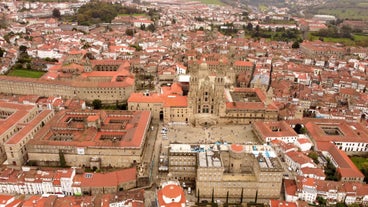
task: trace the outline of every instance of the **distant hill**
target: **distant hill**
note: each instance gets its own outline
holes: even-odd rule
[[[368,20],[368,4],[367,0],[329,0],[324,4],[312,7],[306,10],[305,13],[306,15],[311,16],[315,14],[324,14],[333,15],[340,19],[359,20]]]

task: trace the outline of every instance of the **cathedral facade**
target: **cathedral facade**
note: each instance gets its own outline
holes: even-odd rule
[[[266,94],[265,91],[258,88],[235,88],[235,71],[230,68],[222,68],[210,67],[206,60],[202,60],[199,64],[196,64],[192,67],[188,97],[188,119],[191,125],[199,126],[197,125],[206,126],[220,123],[229,124],[250,124],[255,121],[260,120],[277,120],[278,116],[278,109],[271,100],[272,94]]]

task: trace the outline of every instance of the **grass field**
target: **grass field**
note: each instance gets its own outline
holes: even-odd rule
[[[198,1],[204,4],[221,5],[224,5],[224,3],[219,0],[195,0]]]
[[[368,6],[368,2],[365,0],[328,0],[327,3],[323,4],[313,7],[310,8],[304,13],[313,15],[316,14],[322,14],[333,15],[340,19],[359,20],[368,20],[368,11],[367,13]]]
[[[337,38],[327,37],[323,37],[323,41],[326,42],[328,42],[341,43],[347,46],[360,46],[359,43],[360,42],[368,42],[368,35],[354,34],[353,36],[353,40],[348,38]],[[317,40],[320,38],[317,36],[315,36],[311,34],[308,34],[308,40]]]
[[[15,69],[11,70],[8,74],[8,76],[27,77],[30,78],[38,78],[42,76],[42,75],[46,73],[41,71],[36,71],[20,69]]]
[[[364,164],[368,165],[368,158],[360,157],[351,157],[352,162],[356,165],[358,169],[362,169],[362,167]]]
[[[264,12],[268,10],[268,9],[267,5],[263,4],[260,4],[258,8],[259,8],[260,11]]]

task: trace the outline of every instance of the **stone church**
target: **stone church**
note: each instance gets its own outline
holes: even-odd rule
[[[220,123],[245,124],[250,124],[254,121],[261,120],[277,120],[278,114],[278,108],[271,102],[272,94],[267,94],[262,90],[258,88],[234,88],[236,74],[232,68],[225,67],[217,68],[208,64],[209,60],[204,59],[194,64],[191,71],[190,86],[188,96],[188,119],[191,124],[196,126],[199,125],[206,126]]]

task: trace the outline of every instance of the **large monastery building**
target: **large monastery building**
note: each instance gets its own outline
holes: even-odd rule
[[[131,167],[132,165],[141,163],[145,143],[151,119],[151,113],[147,111],[75,111],[65,110],[56,114],[54,118],[41,129],[27,144],[29,160],[41,166],[60,166],[62,157],[65,159],[65,164],[69,166],[98,168],[105,167]]]
[[[22,94],[27,95],[32,94],[36,94],[40,96],[59,96],[70,99],[72,98],[90,101],[98,99],[106,103],[116,103],[116,101],[122,101],[127,100],[129,96],[134,90],[134,77],[130,72],[130,65],[128,61],[116,60],[89,60],[85,55],[85,51],[71,51],[62,63],[51,68],[45,75],[38,79],[3,76],[0,76],[0,92],[12,94]]]

